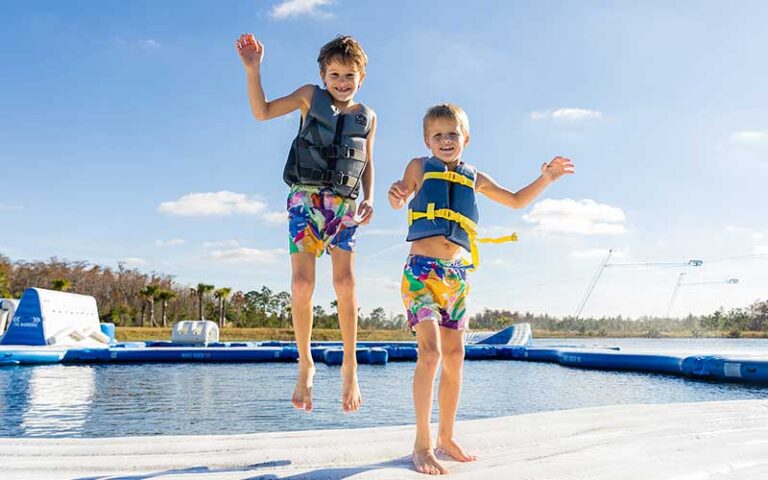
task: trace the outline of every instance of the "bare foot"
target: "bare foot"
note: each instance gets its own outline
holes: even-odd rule
[[[449,472],[436,458],[431,448],[427,449],[414,449],[412,456],[412,461],[417,472],[432,475],[437,475],[448,474]]]
[[[313,364],[305,365],[299,364],[299,372],[295,388],[291,402],[296,410],[304,410],[307,412],[312,412],[312,396],[313,380],[315,369]]]
[[[452,438],[446,439],[438,439],[437,444],[437,450],[441,451],[448,455],[455,460],[462,462],[471,462],[477,460],[477,456],[466,453],[462,447]]]
[[[342,395],[341,399],[342,403],[342,408],[345,413],[356,412],[362,404],[362,400],[357,380],[356,365],[348,366],[342,365],[341,371],[342,379]]]

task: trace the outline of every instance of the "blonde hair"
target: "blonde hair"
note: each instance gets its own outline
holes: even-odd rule
[[[327,66],[331,61],[336,60],[347,65],[351,64],[355,66],[359,72],[364,73],[367,63],[367,56],[360,44],[357,40],[350,36],[345,36],[339,35],[322,47],[317,60],[322,73],[324,73]]]
[[[423,120],[423,134],[426,139],[428,128],[430,123],[438,119],[446,119],[456,121],[458,124],[460,129],[465,136],[469,136],[469,121],[466,112],[460,107],[454,104],[446,103],[430,107],[425,114]]]

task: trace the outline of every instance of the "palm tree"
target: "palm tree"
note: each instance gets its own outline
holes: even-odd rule
[[[167,326],[166,315],[167,302],[177,296],[177,292],[171,290],[161,289],[156,294],[156,298],[161,301],[161,313],[162,327],[164,328]]]
[[[153,284],[149,284],[143,289],[139,292],[140,297],[141,297],[147,301],[149,305],[150,317],[150,326],[155,326],[155,322],[154,307],[156,299],[157,294],[160,289],[158,285]],[[144,318],[142,315],[142,326],[144,326]]]
[[[261,290],[256,293],[256,298],[260,308],[262,316],[262,321],[266,326],[267,314],[268,310],[273,300],[272,294],[272,290],[266,286],[262,286]]]
[[[203,312],[204,308],[204,299],[206,294],[216,288],[212,285],[202,283],[198,283],[197,288],[195,289],[190,289],[197,295],[198,301],[199,316],[199,320],[204,320]]]
[[[217,289],[214,293],[214,297],[218,300],[219,304],[219,315],[218,324],[220,328],[223,328],[226,315],[226,301],[231,291],[231,288],[224,287]]]
[[[279,318],[280,326],[282,326],[286,319],[286,318],[290,316],[290,312],[291,298],[289,293],[285,291],[282,291],[275,295],[276,300],[279,314]]]
[[[331,315],[336,317],[337,319],[338,317],[338,300],[332,300],[330,303],[331,311]]]

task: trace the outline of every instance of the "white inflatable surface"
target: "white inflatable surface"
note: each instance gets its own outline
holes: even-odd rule
[[[101,332],[97,306],[95,297],[38,288],[28,288],[23,294],[14,314],[1,340],[4,345],[47,345],[85,347],[104,347],[109,345],[110,338]]]
[[[481,459],[472,463],[446,462],[452,479],[500,479],[679,480],[768,479],[768,399],[761,400],[650,405],[610,406],[459,422],[456,429],[459,440]],[[0,477],[4,479],[123,478],[184,479],[427,479],[411,469],[408,455],[413,442],[414,426],[351,430],[312,431],[223,436],[132,437],[103,439],[0,439]]]
[[[198,321],[190,320],[183,320],[176,323],[173,328],[171,340],[176,343],[187,343],[199,345],[205,345],[219,341],[219,329],[216,323],[212,321],[202,320]]]

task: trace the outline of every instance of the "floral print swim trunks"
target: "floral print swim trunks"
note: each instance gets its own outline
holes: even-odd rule
[[[427,320],[436,320],[440,326],[458,330],[466,330],[468,326],[468,320],[465,316],[466,312],[466,299],[469,292],[469,285],[466,279],[467,265],[461,260],[445,260],[419,255],[411,255],[407,257],[401,284],[402,299],[407,311],[408,326],[413,330],[418,323]]]
[[[354,220],[356,205],[354,200],[342,197],[329,188],[324,188],[301,185],[293,185],[287,200],[287,207],[289,219],[289,243],[290,253],[307,252],[319,257],[325,252],[329,253],[335,246],[352,253],[355,245],[355,234],[357,230],[357,224]]]

